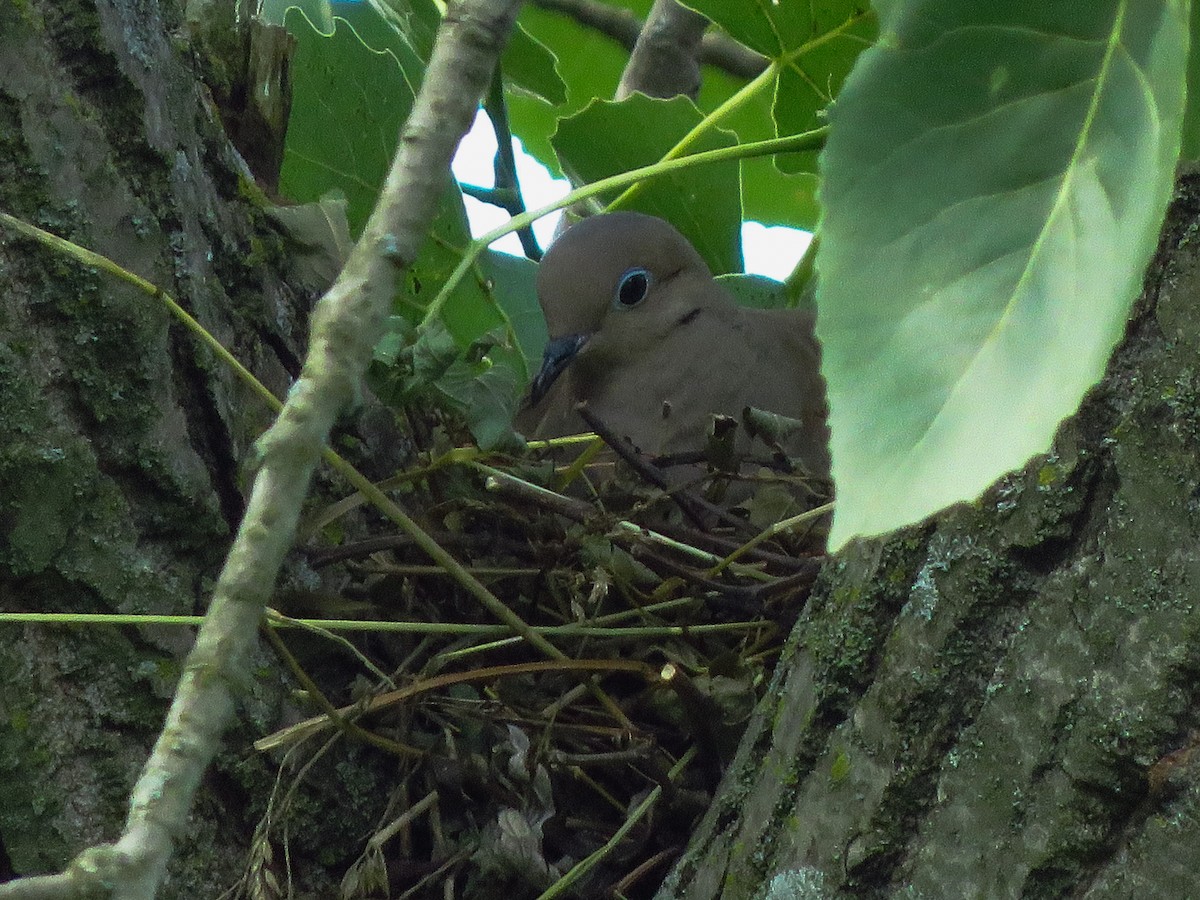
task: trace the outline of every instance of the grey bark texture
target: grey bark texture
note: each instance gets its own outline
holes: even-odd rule
[[[625,99],[637,90],[654,97],[667,98],[682,94],[695,99],[700,90],[701,78],[698,56],[701,40],[709,24],[707,18],[672,0],[657,0],[640,32],[615,94],[617,100]]]
[[[254,439],[270,421],[269,412],[150,298],[5,231],[0,242],[0,611],[200,613],[243,506],[243,476]],[[282,396],[298,368],[308,315],[318,293],[284,281],[288,246],[264,213],[265,199],[232,151],[200,83],[175,3],[65,1],[0,4],[0,208],[99,251],[171,292],[270,387]],[[131,787],[158,732],[193,634],[186,630],[0,625],[0,878],[57,871],[84,847],[119,836]],[[161,897],[214,897],[240,877],[253,830],[274,780],[274,765],[248,747],[254,736],[277,727],[286,711],[284,678],[268,657],[251,660],[254,677],[241,686],[241,721],[207,780]],[[319,892],[335,888],[307,865],[301,883]],[[321,782],[339,795],[333,765]],[[330,815],[313,809],[309,824]]]
[[[983,498],[886,540],[856,543],[830,562],[786,647],[767,697],[754,718],[719,794],[687,852],[658,895],[659,900],[994,897],[1179,898],[1200,896],[1200,768],[1197,747],[1200,610],[1200,265],[1195,237],[1200,206],[1200,178],[1184,176],[1125,340],[1077,415],[1062,425],[1050,453],[996,484]]]

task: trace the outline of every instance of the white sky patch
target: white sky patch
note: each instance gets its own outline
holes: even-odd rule
[[[470,132],[464,137],[452,166],[455,177],[462,183],[485,187],[494,187],[493,165],[497,146],[494,132],[486,115],[480,111]],[[565,180],[554,179],[546,168],[524,151],[519,139],[513,139],[518,179],[527,208],[537,208],[553,202],[567,193],[570,187]],[[473,235],[477,237],[508,221],[509,215],[503,209],[470,197],[463,197]],[[534,234],[544,250],[551,241],[561,213],[557,212],[546,216],[534,223]],[[492,244],[492,248],[515,255],[524,255],[519,240],[514,233]]]
[[[802,257],[813,237],[809,232],[782,226],[765,226],[757,222],[744,222],[742,228],[743,256],[747,273],[760,274],[782,281],[788,276]]]
[[[755,222],[745,222],[742,229],[743,251],[747,272],[782,280],[790,273],[803,254],[811,239],[809,232],[779,226],[767,227]],[[459,182],[484,187],[494,186],[493,161],[497,146],[493,130],[485,114],[480,111],[471,130],[463,140],[453,164],[453,171]],[[569,188],[566,181],[552,178],[548,170],[524,151],[519,140],[513,139],[519,183],[528,208],[542,207],[565,195]],[[465,196],[466,209],[474,236],[479,236],[508,221],[508,214],[502,209]],[[535,234],[543,250],[549,245],[560,214],[556,213],[544,217],[533,225]],[[491,246],[495,249],[516,255],[524,255],[516,235],[508,235]]]

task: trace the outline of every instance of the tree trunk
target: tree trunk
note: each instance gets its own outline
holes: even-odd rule
[[[242,468],[270,413],[153,298],[4,230],[0,243],[0,612],[199,613],[242,510]],[[295,294],[280,278],[283,244],[253,198],[262,196],[223,134],[191,60],[178,5],[140,0],[0,3],[0,209],[101,252],[169,292],[279,395],[287,389],[313,297]],[[193,632],[181,629],[129,629],[4,624],[0,624],[0,882],[16,874],[59,871],[83,847],[119,836],[130,788],[158,731]],[[179,848],[164,896],[214,898],[240,875],[253,829],[275,773],[250,747],[245,728],[215,771]],[[256,735],[277,726],[283,680],[276,668],[263,664],[242,705]]]
[[[1200,261],[1194,236],[1200,207],[1200,177],[1184,177],[1126,339],[1078,414],[1061,427],[1052,452],[996,484],[984,497],[886,540],[857,543],[829,563],[783,654],[773,684],[688,852],[659,893],[659,898],[988,897],[1200,897],[1200,784],[1197,689],[1200,666],[1200,330]]]

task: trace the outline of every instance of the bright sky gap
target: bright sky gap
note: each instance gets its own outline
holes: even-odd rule
[[[812,236],[807,232],[779,226],[768,227],[756,222],[746,222],[741,229],[746,272],[782,280],[790,273],[806,248]],[[454,174],[461,183],[484,187],[493,186],[493,161],[497,145],[493,130],[485,114],[481,110],[471,130],[463,140],[453,164]],[[552,178],[548,170],[523,150],[520,140],[513,138],[518,179],[527,207],[532,209],[545,205],[565,195],[570,188],[566,181]],[[508,214],[499,208],[470,197],[464,197],[473,236],[479,236],[507,221]],[[552,214],[534,224],[535,235],[543,249],[549,245],[560,214]],[[515,235],[509,235],[492,245],[495,249],[515,255],[523,255],[519,242]]]

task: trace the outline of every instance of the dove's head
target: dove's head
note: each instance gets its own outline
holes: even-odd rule
[[[542,367],[532,386],[531,401],[535,405],[570,363],[597,372],[632,356],[645,353],[667,340],[676,328],[685,328],[705,306],[721,302],[725,295],[715,287],[710,269],[687,239],[665,220],[634,212],[619,212],[590,217],[571,227],[550,246],[537,272],[537,294],[547,322],[550,337]]]

